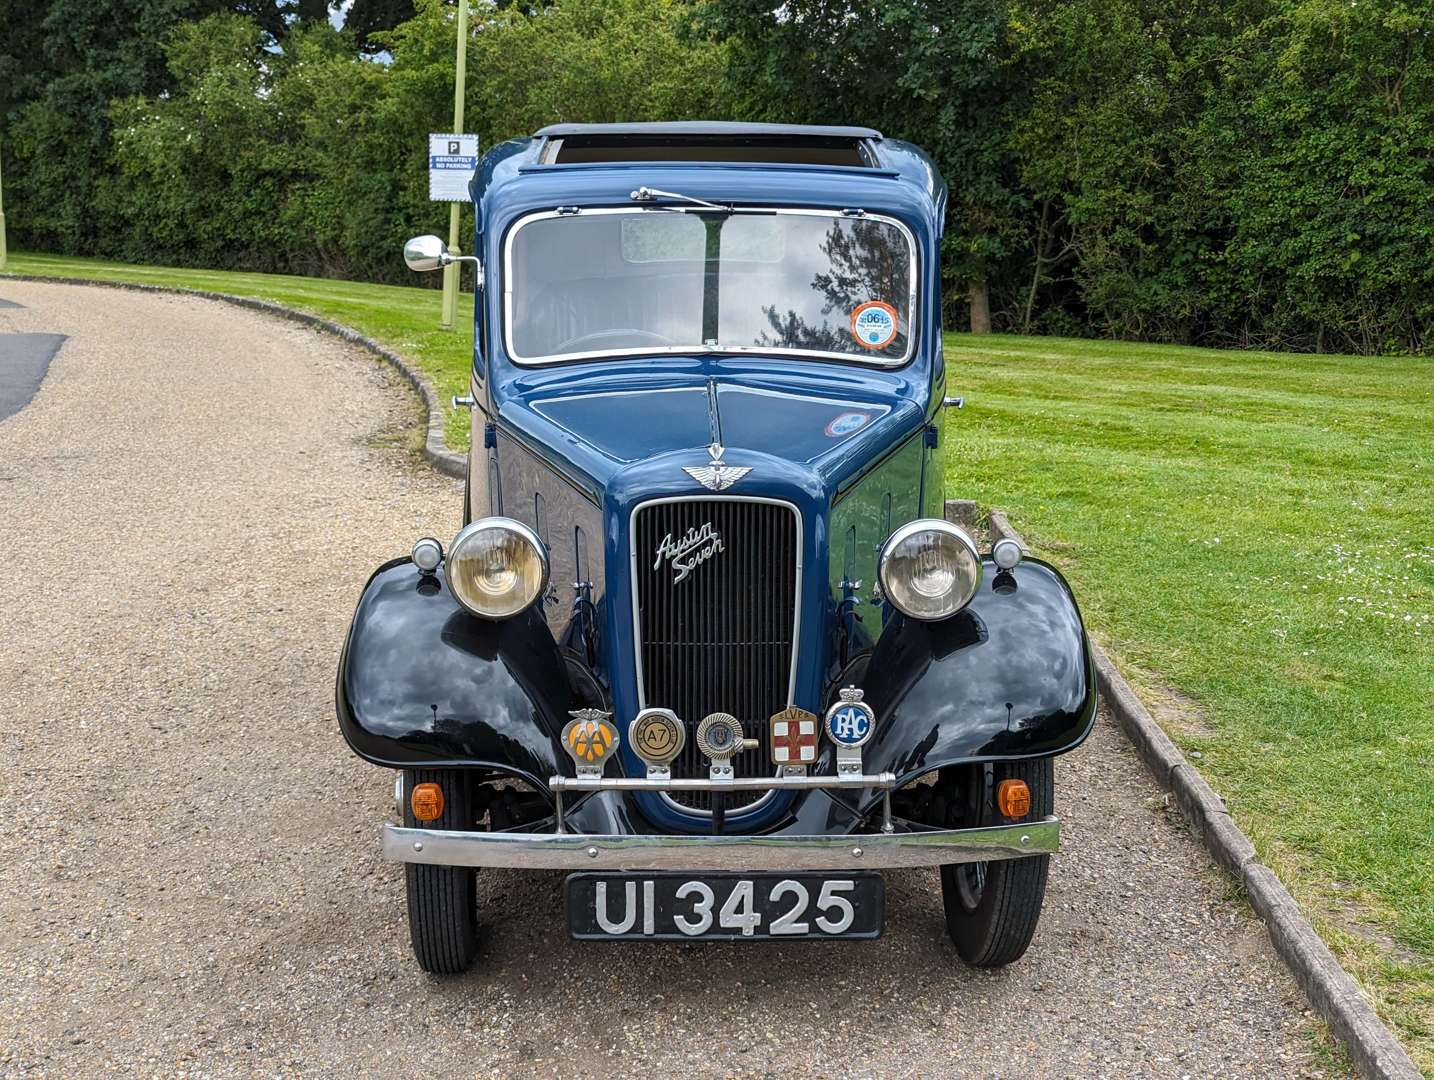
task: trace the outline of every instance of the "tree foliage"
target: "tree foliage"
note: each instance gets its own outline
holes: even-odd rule
[[[1023,90],[1005,61],[1006,14],[1001,4],[984,0],[924,0],[863,4],[832,0],[792,0],[779,6],[760,0],[714,0],[702,7],[698,26],[733,45],[733,80],[743,89],[745,111],[758,118],[786,122],[859,123],[879,128],[886,135],[916,142],[933,155],[951,190],[944,250],[947,273],[959,290],[974,281],[979,287],[1010,252],[1026,201],[1014,185],[1015,176],[1003,129],[1003,116]]]
[[[364,59],[351,33],[317,20],[290,21],[277,48],[270,25],[252,15],[223,12],[173,26],[160,53],[161,69],[147,82],[162,92],[118,95],[104,109],[105,155],[92,165],[101,181],[78,206],[47,210],[33,186],[12,184],[11,225],[21,243],[140,261],[389,280],[412,280],[396,255],[406,236],[444,228],[448,210],[427,200],[426,135],[451,126],[455,8],[438,0],[420,0],[413,18],[371,36],[385,61]],[[675,0],[594,0],[568,6],[508,5],[479,8],[469,26],[467,124],[487,145],[560,119],[656,119],[724,111],[725,48],[684,36],[686,7]],[[7,175],[45,173],[50,164],[27,154],[39,144],[21,145],[16,169],[7,163]],[[73,228],[42,228],[48,213]]]
[[[356,46],[362,53],[373,53],[381,50],[379,38],[415,15],[413,0],[351,0],[343,27],[353,33]]]
[[[928,149],[951,188],[944,252],[950,326],[980,315],[984,295],[996,328],[1236,345],[1366,351],[1434,351],[1434,10],[1419,0],[791,0],[473,0],[465,124],[487,144],[557,121],[722,118],[869,124]],[[453,0],[354,0],[347,29],[335,32],[317,0],[0,0],[0,96],[8,220],[17,245],[141,260],[404,281],[395,251],[409,233],[441,230],[446,210],[426,200],[425,133],[451,125]]]
[[[1423,4],[1276,0],[1169,5],[1139,0],[1036,0],[1013,13],[1013,60],[1025,74],[1031,103],[1009,117],[1010,141],[1032,200],[1035,238],[1020,271],[1046,275],[1039,285],[1047,322],[1085,332],[1161,340],[1360,351],[1427,350],[1434,344],[1434,12]]]
[[[1306,346],[1312,334],[1318,344],[1366,352],[1434,348],[1434,10],[1425,3],[1368,4],[1311,0],[1277,12],[1251,38],[1243,69],[1227,62],[1226,88],[1198,126],[1219,170],[1211,179],[1231,224],[1229,240],[1221,253],[1222,285],[1212,315],[1237,332]],[[1229,130],[1245,130],[1245,140],[1230,140]]]
[[[685,36],[688,15],[685,4],[663,0],[602,0],[598,2],[558,4],[535,13],[513,6],[488,20],[474,39],[471,68],[476,73],[475,104],[494,140],[526,135],[550,123],[698,119],[729,113],[725,47]]]
[[[96,219],[94,204],[107,179],[110,136],[107,116],[110,100],[132,94],[155,92],[168,88],[162,43],[172,27],[216,9],[220,0],[52,0],[37,7],[32,0],[0,0],[0,22],[5,34],[0,50],[0,106],[3,110],[7,193],[12,209],[22,211],[23,231],[17,230],[27,243],[64,250],[82,250],[123,230],[123,223]]]

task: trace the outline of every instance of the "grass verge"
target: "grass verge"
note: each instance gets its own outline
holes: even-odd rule
[[[1061,564],[1073,582],[1088,622],[1182,747],[1227,801],[1235,817],[1429,1073],[1434,1067],[1434,360],[1252,353],[1109,342],[947,335],[950,392],[967,395],[967,407],[947,418],[947,489],[1008,510],[1033,547]]]

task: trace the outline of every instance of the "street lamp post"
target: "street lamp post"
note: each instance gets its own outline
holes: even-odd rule
[[[0,270],[4,270],[7,264],[8,259],[5,218],[3,210],[3,179],[0,177]],[[1,159],[4,153],[0,152]]]
[[[466,48],[468,13],[468,0],[458,0],[457,48],[456,59],[453,132],[460,135],[463,131],[466,66]],[[447,330],[453,327],[459,285],[461,264],[455,261],[449,264],[444,271],[441,326]],[[460,254],[460,202],[450,203],[449,249],[454,256]]]

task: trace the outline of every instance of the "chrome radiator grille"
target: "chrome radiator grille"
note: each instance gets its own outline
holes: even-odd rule
[[[681,756],[673,764],[674,777],[706,776],[707,763],[694,744],[697,725],[709,712],[727,711],[739,719],[747,736],[758,739],[759,748],[742,753],[733,761],[740,775],[773,774],[766,737],[768,717],[788,704],[793,674],[801,526],[795,507],[785,503],[732,499],[701,499],[654,502],[638,507],[634,522],[637,648],[640,663],[639,682],[643,705],[670,708],[686,723],[688,738]],[[711,797],[704,793],[683,793],[672,796],[692,808],[709,809]],[[727,794],[728,810],[747,805],[759,796],[754,793]]]

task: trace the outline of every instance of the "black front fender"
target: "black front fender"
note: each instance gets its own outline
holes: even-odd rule
[[[491,622],[472,616],[451,596],[442,570],[425,577],[406,557],[384,565],[369,579],[355,612],[339,666],[336,701],[339,724],[352,750],[369,762],[395,768],[440,767],[484,768],[525,779],[547,797],[547,779],[561,770],[560,734],[575,704],[563,661],[548,628],[534,608],[513,619]]]
[[[876,734],[863,756],[868,772],[892,771],[904,781],[944,766],[958,763],[1049,756],[1076,748],[1090,732],[1096,709],[1094,669],[1088,641],[1073,595],[1060,573],[1044,562],[1027,558],[1011,572],[1001,574],[988,558],[980,591],[967,607],[949,619],[934,624],[908,619],[887,628],[875,649],[862,684],[878,719]]]

